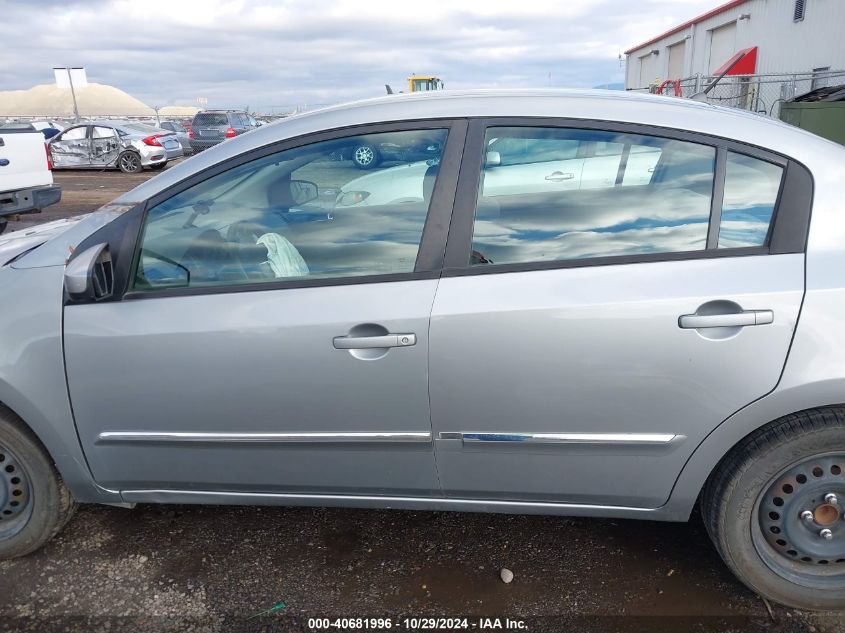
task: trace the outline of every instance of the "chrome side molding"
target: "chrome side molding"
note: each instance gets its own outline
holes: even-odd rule
[[[362,443],[382,442],[391,443],[431,443],[431,432],[309,432],[295,433],[225,433],[203,432],[137,432],[109,431],[98,434],[97,444],[134,442],[155,443],[186,442],[191,443]]]
[[[426,510],[459,510],[475,512],[500,512],[526,514],[545,514],[571,516],[650,518],[658,514],[662,509],[626,506],[614,506],[545,501],[510,501],[494,499],[360,495],[284,493],[240,492],[166,489],[127,489],[121,491],[122,499],[132,503],[196,503],[219,504],[305,506],[326,506]]]
[[[668,433],[515,433],[496,432],[492,433],[468,432],[440,432],[438,436],[440,440],[451,439],[461,439],[464,443],[485,442],[509,442],[547,444],[553,443],[560,444],[601,444],[624,445],[665,445],[684,436]]]

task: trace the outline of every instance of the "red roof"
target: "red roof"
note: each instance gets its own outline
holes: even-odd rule
[[[730,10],[743,4],[750,0],[731,0],[731,1],[671,29],[637,46],[631,48],[625,51],[626,55],[650,45],[662,39],[686,29],[691,26]]]

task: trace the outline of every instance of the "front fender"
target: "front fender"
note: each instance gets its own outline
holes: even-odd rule
[[[77,500],[85,502],[121,503],[120,493],[106,490],[96,485],[88,467],[77,436],[68,395],[64,365],[62,335],[63,265],[22,270],[6,267],[0,268],[0,375],[0,402],[20,417],[38,437],[51,456],[65,483]]]

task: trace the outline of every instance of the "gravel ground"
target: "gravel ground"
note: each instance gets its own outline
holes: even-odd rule
[[[469,616],[470,630],[499,630],[482,626],[481,617],[524,619],[528,631],[756,631],[828,633],[845,631],[845,614],[820,616],[766,604],[732,577],[713,549],[698,518],[684,524],[455,513],[294,508],[149,506],[127,509],[84,505],[63,532],[42,550],[23,559],[0,562],[0,631],[308,631],[308,617],[390,617],[396,630],[413,630],[401,624],[404,617]],[[92,210],[153,174],[126,175],[116,172],[66,172],[55,175],[63,190],[63,201],[40,215],[22,216],[9,230]],[[501,568],[511,569],[515,578],[507,585],[500,578]]]
[[[711,547],[700,521],[684,524],[455,513],[291,508],[173,506],[140,506],[132,510],[85,505],[60,536],[42,550],[26,558],[0,563],[0,630],[102,630],[176,630],[221,631],[262,629],[295,630],[310,617],[495,616],[527,619],[531,631],[573,630],[724,631],[841,631],[845,620],[833,617],[823,618],[765,604],[732,577]],[[515,580],[505,585],[498,575],[503,566],[513,571]],[[256,616],[282,602],[285,608]]]

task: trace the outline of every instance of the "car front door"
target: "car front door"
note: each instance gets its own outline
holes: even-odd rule
[[[431,401],[438,467],[445,494],[451,497],[653,508],[664,504],[685,461],[705,436],[733,413],[774,388],[784,365],[803,295],[803,244],[809,211],[809,189],[801,190],[800,168],[785,159],[724,141],[656,129],[651,133],[627,133],[625,126],[596,123],[595,129],[552,121],[534,132],[537,138],[559,138],[561,143],[589,134],[595,142],[627,147],[635,173],[577,191],[500,196],[475,188],[488,177],[482,159],[482,140],[531,137],[523,121],[491,122],[485,133],[480,121],[468,133],[480,146],[467,149],[452,222],[444,276],[438,289],[431,320]]]
[[[67,129],[62,134],[51,141],[49,146],[54,167],[60,168],[73,167],[87,167],[91,165],[91,150],[89,134],[89,126],[83,125]]]
[[[432,444],[428,398],[428,324],[443,253],[465,124],[390,125],[385,131],[411,145],[422,135],[436,133],[447,145],[441,160],[451,168],[438,176],[437,163],[420,176],[427,197],[416,203],[392,203],[345,209],[336,192],[360,172],[331,158],[348,138],[314,137],[221,170],[165,198],[151,200],[143,217],[136,264],[128,276],[128,293],[109,301],[65,307],[65,344],[69,388],[79,434],[93,474],[100,485],[124,491],[127,499],[149,498],[153,490],[221,493],[403,495],[439,494]],[[367,138],[377,142],[381,129],[367,127]]]

